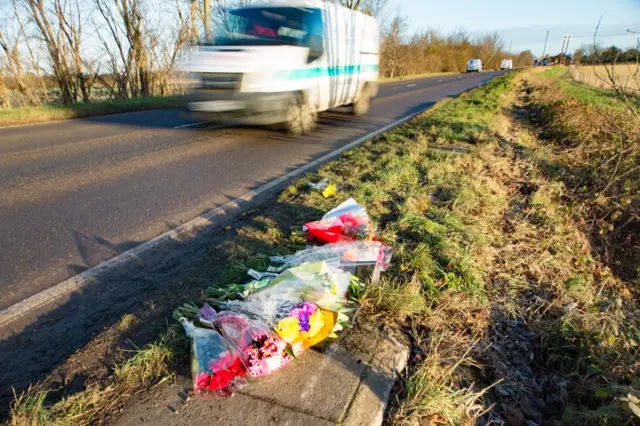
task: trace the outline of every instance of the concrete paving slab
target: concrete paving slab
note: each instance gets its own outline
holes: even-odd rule
[[[192,379],[179,376],[175,383],[160,385],[135,397],[123,412],[109,422],[119,426],[148,424],[159,425],[181,425],[208,424],[257,426],[262,425],[289,425],[320,426],[331,425],[358,426],[380,425],[397,375],[405,368],[409,354],[408,340],[402,333],[380,328],[376,324],[359,322],[334,343],[305,351],[301,356],[302,363],[293,362],[273,375],[252,380],[229,398],[188,397]]]
[[[262,399],[272,401],[273,403],[337,423],[344,417],[347,406],[346,402],[351,401],[354,396],[366,367],[362,360],[352,355],[339,345],[330,345],[324,352],[310,350],[303,353],[301,357],[303,364],[294,362],[275,374],[265,377],[258,381],[254,385],[243,388],[240,392]]]
[[[135,409],[128,409],[112,423],[119,426],[164,425],[180,426],[195,425],[246,426],[330,426],[334,423],[291,410],[276,404],[239,393],[225,399],[206,398],[200,397],[188,398],[181,388],[190,386],[190,378],[181,378],[172,386],[167,385],[159,387],[149,394],[135,401],[134,405]]]

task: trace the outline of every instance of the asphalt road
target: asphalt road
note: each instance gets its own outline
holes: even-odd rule
[[[160,110],[46,124],[0,129],[0,310],[5,308],[101,262],[247,192],[283,174],[396,120],[423,109],[448,96],[454,96],[494,77],[501,72],[487,72],[477,75],[451,75],[383,84],[368,116],[357,118],[337,112],[322,114],[318,132],[301,138],[292,138],[282,133],[256,128],[219,128],[192,120],[177,110]]]

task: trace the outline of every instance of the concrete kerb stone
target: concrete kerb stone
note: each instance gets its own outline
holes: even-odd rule
[[[408,339],[402,333],[369,325],[356,324],[353,329],[348,331],[337,341],[324,347],[307,350],[301,356],[302,363],[294,362],[272,375],[254,380],[231,397],[213,402],[208,398],[200,397],[181,399],[176,396],[190,387],[190,378],[179,377],[174,386],[162,386],[150,391],[140,400],[131,403],[113,423],[120,425],[143,424],[167,425],[200,423],[204,420],[216,420],[217,424],[247,425],[284,424],[312,426],[341,425],[381,425],[396,378],[406,367],[409,355]]]
[[[410,353],[408,337],[397,330],[388,329],[379,332],[376,348],[368,369],[361,381],[356,394],[346,414],[345,419],[341,424],[345,426],[355,426],[378,425],[382,424],[384,415],[396,380],[399,374],[403,372],[407,365]]]

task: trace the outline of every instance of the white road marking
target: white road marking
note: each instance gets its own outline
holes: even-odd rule
[[[49,304],[83,288],[90,284],[103,275],[138,258],[144,252],[156,249],[166,242],[175,241],[180,241],[190,238],[203,228],[214,225],[215,218],[219,216],[226,216],[231,211],[239,208],[241,204],[245,204],[254,200],[260,195],[290,181],[294,178],[337,157],[343,153],[400,125],[405,123],[426,110],[426,108],[401,118],[346,145],[276,179],[236,199],[198,217],[184,224],[118,255],[96,266],[25,299],[5,309],[0,312],[0,328],[30,311]]]
[[[437,82],[441,82],[444,80],[442,79],[438,80],[437,81]]]
[[[203,130],[210,130],[215,129],[222,128],[226,126],[225,124],[215,124],[213,125],[204,127]]]
[[[177,126],[172,127],[175,128],[173,129],[188,127],[197,125],[205,123],[203,122],[197,122],[195,123],[190,123]]]
[[[410,84],[405,87],[413,87],[417,85],[415,84]]]

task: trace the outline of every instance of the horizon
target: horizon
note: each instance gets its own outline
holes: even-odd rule
[[[553,55],[560,53],[564,34],[573,34],[569,47],[570,54],[584,44],[593,44],[593,35],[599,20],[602,19],[597,39],[599,45],[605,47],[614,45],[624,50],[635,47],[640,34],[627,33],[627,28],[640,33],[640,0],[613,0],[605,4],[593,0],[585,1],[568,0],[561,2],[542,0],[535,4],[522,4],[514,5],[507,0],[497,0],[488,5],[470,0],[451,0],[444,4],[430,0],[393,0],[388,6],[389,10],[407,17],[409,34],[424,29],[438,29],[443,35],[462,29],[473,37],[489,32],[498,32],[502,37],[505,50],[512,41],[512,53],[530,50],[537,57],[542,55],[545,42],[546,31],[550,30],[546,53]],[[467,13],[459,13],[462,9]]]

